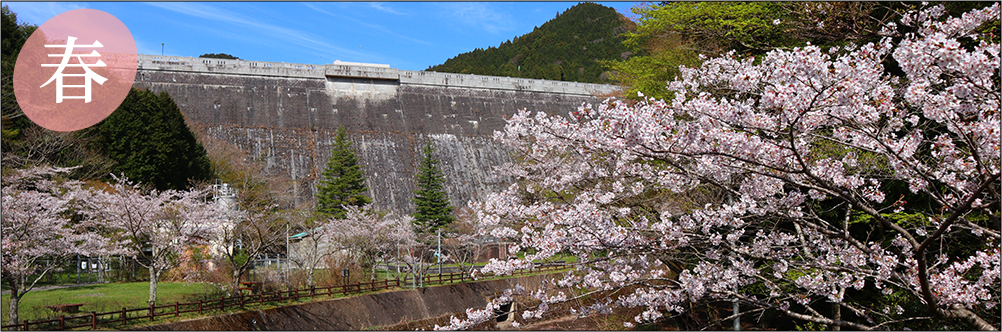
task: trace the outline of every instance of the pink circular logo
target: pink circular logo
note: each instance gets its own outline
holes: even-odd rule
[[[103,11],[91,9],[77,9],[60,14],[41,25],[28,39],[19,53],[14,72],[13,81],[17,101],[26,116],[41,127],[56,131],[74,131],[92,126],[110,115],[125,99],[135,79],[138,58],[134,40],[128,28],[114,16]]]

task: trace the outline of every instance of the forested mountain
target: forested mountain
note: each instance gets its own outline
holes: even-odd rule
[[[750,2],[670,2],[646,3],[636,6],[633,10],[638,16],[635,28],[624,35],[625,43],[635,54],[627,59],[608,61],[608,70],[617,74],[612,78],[625,87],[624,97],[637,99],[638,91],[649,97],[670,99],[671,95],[666,88],[666,82],[677,78],[679,65],[697,67],[701,64],[700,55],[714,57],[733,50],[740,56],[761,57],[773,50],[787,50],[809,44],[825,49],[850,44],[861,45],[878,41],[883,37],[880,31],[888,24],[901,20],[901,13],[937,5],[923,2],[829,2],[813,1],[781,2],[754,1]],[[991,6],[991,2],[965,2],[943,2],[945,13],[955,17],[976,8]],[[889,71],[900,71],[893,57],[887,57],[885,64]],[[916,32],[896,24],[894,29],[901,35]],[[998,36],[998,27],[985,26],[989,35]]]
[[[516,77],[596,83],[610,83],[610,76],[601,61],[609,60],[624,60],[632,54],[623,43],[623,33],[631,30],[634,24],[611,8],[592,3],[582,3],[570,8],[531,32],[497,46],[461,54],[440,65],[429,67],[430,71]]]

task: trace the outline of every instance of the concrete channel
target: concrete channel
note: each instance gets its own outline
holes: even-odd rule
[[[491,280],[405,290],[390,291],[282,307],[264,310],[254,310],[145,327],[138,330],[245,330],[359,330],[393,325],[452,314],[464,318],[467,308],[483,308],[488,300],[498,295],[504,290],[519,284],[529,292],[539,289],[545,281],[557,276],[553,274],[547,274],[505,279]]]

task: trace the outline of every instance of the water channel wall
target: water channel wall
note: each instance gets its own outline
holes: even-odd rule
[[[420,150],[428,139],[432,142],[446,178],[446,189],[454,206],[465,206],[467,201],[503,187],[509,180],[498,175],[494,168],[512,159],[509,153],[499,148],[491,138],[495,130],[503,130],[506,118],[521,108],[553,114],[567,114],[585,103],[596,103],[619,90],[616,86],[582,83],[402,70],[383,65],[338,62],[322,65],[140,55],[135,85],[156,92],[167,91],[179,106],[193,129],[234,144],[251,158],[263,163],[267,172],[290,179],[293,184],[289,194],[299,203],[311,201],[316,193],[315,186],[325,167],[338,126],[346,127],[367,177],[366,183],[376,208],[407,214],[412,213],[413,176],[420,159]]]
[[[195,331],[218,330],[283,330],[287,331],[306,330],[359,330],[448,315],[466,318],[465,310],[469,308],[484,308],[489,300],[497,296],[506,289],[520,285],[530,292],[540,289],[544,280],[555,278],[554,274],[465,283],[416,289],[383,292],[262,310],[252,310],[243,312],[145,327],[139,330],[182,330]]]

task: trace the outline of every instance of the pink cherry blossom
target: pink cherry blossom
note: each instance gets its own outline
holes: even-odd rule
[[[92,256],[117,254],[122,251],[116,242],[105,239],[98,231],[101,227],[97,220],[85,219],[71,220],[72,216],[80,210],[81,201],[88,197],[89,192],[81,188],[83,182],[70,180],[56,180],[57,175],[69,172],[72,168],[37,167],[23,170],[15,170],[5,173],[2,179],[2,243],[2,279],[11,287],[11,299],[8,309],[10,324],[18,324],[19,300],[47,275],[61,268],[69,259],[78,255]]]
[[[149,270],[150,278],[150,289],[149,300],[150,306],[156,303],[158,281],[162,273],[180,264],[178,257],[190,246],[207,244],[209,240],[218,237],[228,213],[224,207],[209,200],[209,188],[194,188],[183,191],[171,190],[159,191],[154,189],[145,190],[137,183],[133,183],[126,178],[113,176],[116,181],[106,190],[97,190],[87,199],[88,209],[84,211],[95,219],[102,220],[106,228],[112,230],[112,239],[122,242],[132,257],[142,256],[148,259],[137,261]]]
[[[912,318],[961,319],[981,329],[998,329],[999,260],[1000,141],[999,44],[973,30],[981,24],[998,24],[998,3],[954,18],[942,18],[942,5],[908,15],[900,24],[917,28],[897,41],[887,37],[876,43],[823,50],[813,45],[770,52],[759,60],[743,59],[732,53],[706,60],[697,68],[680,67],[681,77],[667,85],[676,97],[669,101],[648,99],[632,104],[610,98],[599,105],[584,104],[570,117],[518,111],[494,138],[525,161],[503,169],[519,183],[471,204],[486,232],[514,243],[512,250],[524,252],[524,259],[492,260],[484,273],[506,274],[563,252],[577,256],[576,270],[553,284],[585,294],[628,287],[635,289],[602,305],[647,308],[634,322],[648,322],[685,311],[691,302],[740,301],[743,306],[774,310],[794,319],[858,329],[882,328],[890,324],[906,324]],[[924,312],[893,310],[844,296],[847,289],[902,295],[925,306]],[[901,184],[932,203],[925,207],[886,196],[886,187]],[[862,217],[888,232],[880,239],[848,230],[850,222]],[[836,303],[859,318],[814,310],[803,306],[826,302]],[[448,328],[467,328],[492,317],[478,310]],[[904,226],[890,218],[889,213],[917,215],[919,226]],[[883,65],[892,56],[904,71],[904,77],[891,76]],[[770,294],[753,296],[741,289],[750,285],[762,285]],[[969,248],[964,256],[945,257],[960,247]],[[579,314],[608,308],[576,308]],[[535,317],[537,308],[524,314]]]

